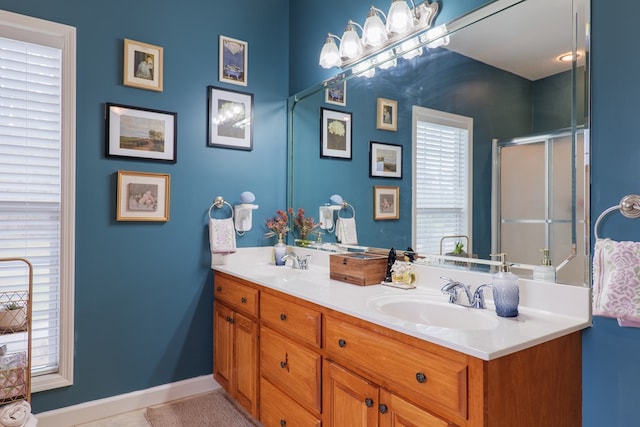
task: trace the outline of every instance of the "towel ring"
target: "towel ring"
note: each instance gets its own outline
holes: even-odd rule
[[[628,218],[636,219],[640,217],[640,195],[627,195],[623,197],[618,205],[611,206],[600,214],[595,223],[594,228],[594,234],[597,240],[599,239],[598,232],[598,228],[599,224],[604,217],[615,210],[619,210],[621,214]]]
[[[350,204],[346,202],[344,202],[341,209],[338,213],[338,217],[340,217],[340,212],[343,210],[347,210],[347,208],[350,208],[352,212],[352,216],[355,220],[355,208]],[[345,218],[347,218],[346,216]]]
[[[210,219],[214,219],[212,216],[212,212],[213,208],[222,209],[226,204],[230,209],[231,214],[230,218],[233,219],[234,215],[234,210],[232,206],[227,202],[226,202],[222,196],[217,196],[209,208],[209,217]]]

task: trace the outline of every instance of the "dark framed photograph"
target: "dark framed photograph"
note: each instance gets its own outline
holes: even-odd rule
[[[399,219],[399,187],[395,186],[374,186],[373,198],[374,210],[374,220],[388,220]]]
[[[338,158],[351,160],[352,156],[352,113],[329,109],[321,107],[320,136],[320,142],[321,157],[326,158]]]
[[[397,131],[397,101],[383,98],[377,98],[377,116],[376,125],[377,129],[392,131]]]
[[[118,171],[117,192],[117,204],[116,221],[158,221],[165,222],[169,220],[170,180],[170,174],[162,174],[141,172],[123,171]]]
[[[149,44],[126,39],[124,41],[124,61],[123,84],[128,86],[157,91],[163,91],[163,48]]]
[[[336,85],[327,87],[325,90],[325,102],[328,103],[342,106],[346,106],[346,90],[347,84],[345,79],[342,82]]]
[[[106,125],[106,157],[120,157],[135,158],[164,161],[174,163],[176,162],[177,139],[177,113],[110,103],[106,103],[105,113]]]
[[[248,43],[247,42],[220,35],[219,40],[219,81],[238,85],[247,86]]]
[[[370,177],[402,178],[402,145],[382,143],[370,141],[369,149],[370,157]]]
[[[252,150],[253,146],[253,94],[219,88],[212,86],[208,86],[208,146],[248,150]]]

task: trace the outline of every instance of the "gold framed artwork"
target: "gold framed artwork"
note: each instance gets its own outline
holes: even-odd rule
[[[374,220],[388,220],[399,219],[399,186],[374,186],[373,196],[374,214]]]
[[[397,131],[397,111],[398,105],[397,101],[383,98],[377,98],[377,111],[376,128],[378,129],[390,131]]]
[[[154,221],[165,222],[169,220],[170,182],[170,174],[124,171],[118,171],[117,180],[117,196],[116,221]]]
[[[247,86],[248,70],[247,66],[248,62],[248,44],[247,42],[221,35],[219,36],[219,81],[243,86]]]
[[[128,39],[124,39],[124,58],[123,85],[162,92],[163,90],[163,48],[161,47]]]

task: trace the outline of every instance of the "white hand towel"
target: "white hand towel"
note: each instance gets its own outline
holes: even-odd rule
[[[231,218],[227,218],[223,219],[210,219],[209,224],[209,233],[211,253],[214,254],[227,254],[234,253],[236,249],[235,231],[233,219]]]
[[[627,241],[620,242],[609,239],[597,239],[594,249],[593,264],[593,315],[617,318],[620,326],[633,327],[640,326],[640,285],[640,276],[637,271],[640,261],[640,243]]]
[[[30,404],[26,401],[18,401],[20,402],[15,402],[2,407],[0,411],[0,426],[5,427],[25,427],[31,415],[31,409]]]
[[[339,241],[343,244],[354,245],[358,245],[357,238],[356,223],[354,217],[348,218],[338,217],[336,224],[336,236]]]

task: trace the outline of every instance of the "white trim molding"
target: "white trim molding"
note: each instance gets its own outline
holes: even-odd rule
[[[70,406],[58,409],[35,414],[38,421],[38,427],[56,427],[74,425],[95,421],[103,418],[110,417],[156,405],[212,391],[220,388],[219,384],[214,380],[212,375],[206,375],[150,388]]]

